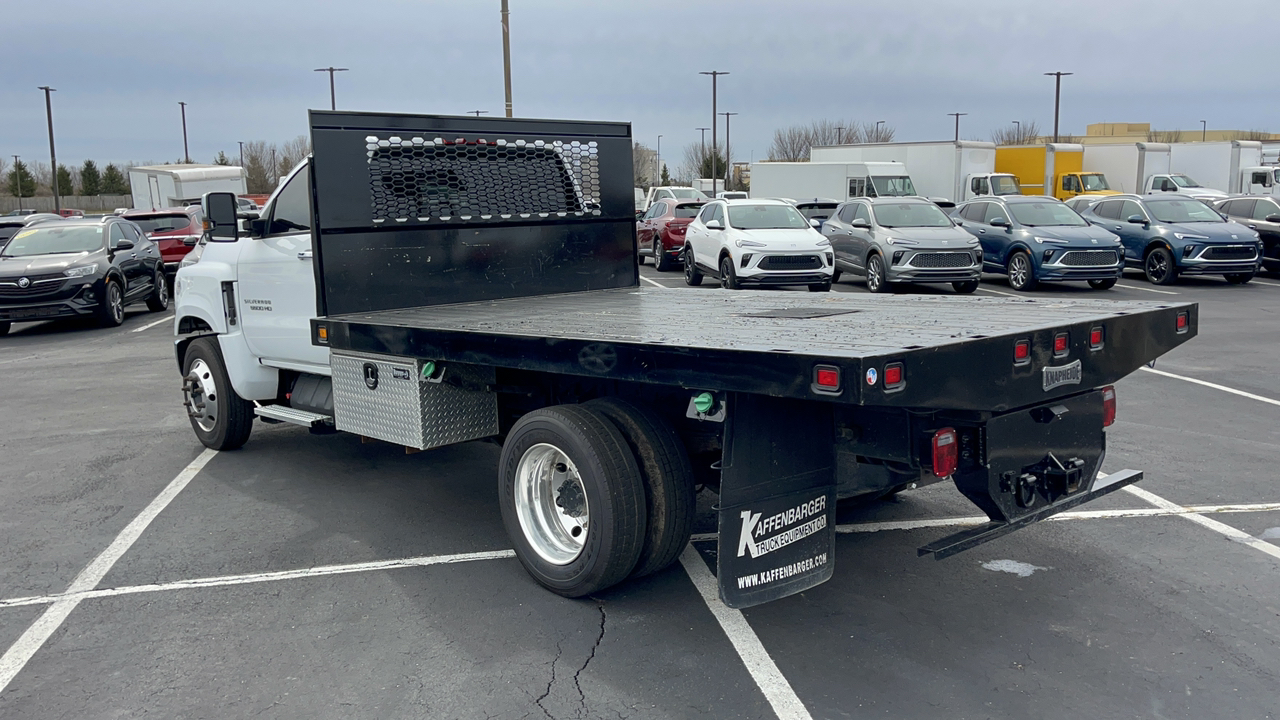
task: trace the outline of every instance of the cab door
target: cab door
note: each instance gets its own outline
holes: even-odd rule
[[[309,181],[309,164],[303,164],[287,181],[262,214],[267,221],[264,235],[243,241],[238,261],[238,300],[244,335],[250,349],[262,359],[286,364],[328,367],[328,349],[312,345],[310,338],[310,320],[316,316],[317,305],[313,259]]]

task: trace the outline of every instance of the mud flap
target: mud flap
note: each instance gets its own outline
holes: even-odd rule
[[[785,597],[826,582],[832,576],[834,559],[836,483],[832,404],[745,394],[729,394],[724,442],[718,521],[718,577],[720,598],[728,607],[745,608]]]

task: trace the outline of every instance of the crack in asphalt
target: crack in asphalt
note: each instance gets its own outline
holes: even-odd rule
[[[579,699],[579,709],[574,712],[574,718],[586,718],[590,717],[584,693],[580,684],[580,676],[586,670],[593,660],[605,635],[607,618],[604,606],[604,602],[596,598],[592,598],[596,603],[600,614],[599,631],[584,661],[575,671],[573,675],[573,683]],[[556,646],[557,652],[551,663],[551,677],[544,692],[533,700],[548,720],[557,720],[543,704],[550,695],[557,681],[557,665],[563,655],[562,642],[557,642]]]
[[[592,646],[589,654],[580,668],[574,673],[573,680],[575,688],[578,693],[582,713],[579,717],[588,717],[584,694],[580,685],[580,675],[589,665],[594,658],[599,647],[604,637],[606,628],[606,614],[603,601],[593,598],[596,602],[600,615],[599,633]]]
[[[554,716],[541,704],[549,696],[556,681],[556,666],[562,655],[562,646],[560,642],[556,643],[557,653],[551,664],[551,677],[543,694],[535,699],[535,703],[543,713],[549,720],[555,720]]]

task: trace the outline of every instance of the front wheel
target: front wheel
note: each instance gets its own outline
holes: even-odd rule
[[[1109,279],[1093,280],[1089,280],[1088,283],[1090,287],[1096,290],[1106,290],[1115,286],[1117,282],[1117,278],[1107,278]]]
[[[10,332],[11,326],[11,322],[5,321],[0,323],[0,336],[6,335]]]
[[[1229,284],[1238,285],[1246,284],[1252,280],[1255,274],[1252,271],[1247,273],[1234,273],[1225,275],[1225,279]]]
[[[1158,247],[1151,250],[1147,255],[1144,262],[1144,270],[1147,280],[1153,284],[1160,285],[1171,285],[1177,281],[1177,268],[1172,254],[1166,247]]]
[[[833,270],[832,281],[834,283],[839,282],[842,275],[842,271],[838,269]]]
[[[979,281],[975,280],[969,281],[952,282],[952,286],[956,293],[961,294],[971,294],[976,291],[979,286]]]
[[[1024,251],[1016,251],[1011,256],[1007,265],[1007,272],[1011,288],[1017,291],[1024,292],[1033,291],[1038,284],[1030,256]]]
[[[252,428],[253,404],[237,395],[232,386],[215,337],[195,339],[188,347],[184,359],[184,378],[183,383],[184,401],[193,430],[199,439],[205,446],[215,450],[231,450],[243,446],[248,439]]]
[[[638,465],[622,434],[608,419],[585,406],[563,405],[534,410],[517,420],[502,448],[499,470],[499,496],[503,523],[521,563],[537,583],[565,597],[580,597],[609,587],[625,579],[637,565],[646,533],[646,502]]]
[[[808,285],[809,292],[830,292],[832,285],[831,281],[828,282],[811,284]]]
[[[732,258],[727,255],[721,259],[720,266],[720,279],[722,288],[728,290],[736,290],[740,288],[734,269],[734,264]]]
[[[867,259],[866,266],[866,285],[869,292],[874,293],[880,293],[887,292],[889,288],[885,278],[885,271],[883,259],[879,254],[873,254]]]
[[[124,320],[124,307],[123,292],[119,283],[113,280],[108,280],[105,285],[103,296],[98,312],[99,322],[105,327],[116,327],[122,324]]]
[[[168,284],[164,276],[163,272],[158,270],[154,277],[155,288],[147,300],[147,306],[150,311],[155,312],[162,312],[168,309],[170,302],[170,298]]]
[[[693,287],[701,285],[703,279],[703,275],[697,267],[691,250],[686,246],[686,250],[682,253],[685,279],[687,285]]]

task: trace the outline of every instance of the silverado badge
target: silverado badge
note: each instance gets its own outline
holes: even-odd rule
[[[1064,366],[1047,366],[1043,368],[1043,391],[1048,391],[1059,386],[1071,384],[1080,384],[1082,380],[1082,363],[1078,360]]]

